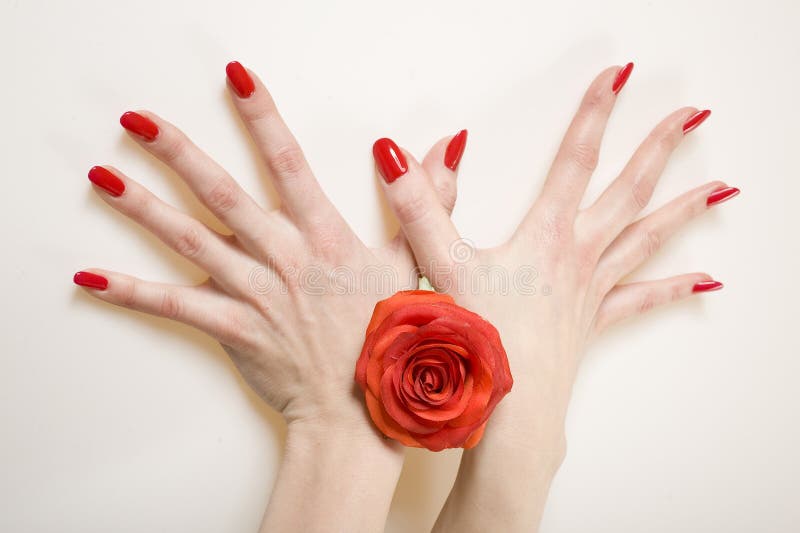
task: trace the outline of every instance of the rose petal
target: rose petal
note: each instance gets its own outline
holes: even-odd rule
[[[440,430],[444,423],[427,422],[418,418],[403,405],[397,396],[393,381],[394,376],[393,369],[388,369],[384,374],[381,380],[381,401],[388,415],[398,424],[410,432],[422,434],[431,433]]]
[[[418,447],[422,446],[412,437],[408,431],[391,419],[385,411],[380,401],[371,392],[367,391],[365,396],[367,407],[373,422],[383,434],[400,442],[405,446]]]
[[[412,337],[417,328],[411,325],[394,327],[385,332],[385,337],[389,339],[387,342],[375,343],[375,347],[383,348],[385,343],[386,347],[381,351],[373,351],[367,364],[366,382],[368,387],[374,394],[378,394],[380,386],[380,379],[387,366],[385,363],[385,351],[389,349],[395,343],[402,342],[407,337]]]
[[[411,399],[405,398],[405,403],[409,408],[410,413],[417,422],[422,425],[428,425],[432,422],[442,422],[450,420],[457,417],[462,414],[467,405],[472,389],[472,377],[468,375],[466,381],[458,383],[459,387],[456,392],[458,394],[453,402],[447,402],[441,406],[434,406],[415,399]],[[399,379],[398,372],[396,369],[393,374],[393,383],[396,393],[399,389]],[[404,358],[410,358],[414,354],[407,354]],[[450,359],[458,357],[457,355],[453,354]],[[405,361],[399,361],[398,365],[403,364]],[[409,430],[414,431],[410,426]],[[386,393],[382,392],[382,396]]]
[[[375,307],[366,334],[368,336],[376,330],[389,316],[397,311],[412,305],[417,306],[425,306],[442,302],[449,303],[453,303],[453,299],[449,295],[428,291],[411,290],[409,291],[401,291],[389,298],[378,302]],[[403,323],[412,323],[404,320]]]
[[[485,422],[477,428],[465,441],[462,448],[469,449],[475,447],[479,443],[483,436],[486,426],[486,422]]]

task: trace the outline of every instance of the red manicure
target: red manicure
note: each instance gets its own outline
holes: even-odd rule
[[[684,123],[683,128],[683,133],[686,134],[694,130],[710,116],[711,111],[706,109],[698,112],[693,115]]]
[[[386,183],[391,183],[407,172],[408,170],[407,162],[403,154],[395,143],[391,139],[385,138],[381,138],[374,143],[373,148],[373,155],[379,170]]]
[[[444,164],[453,171],[457,169],[465,149],[468,133],[466,129],[463,129],[450,141],[446,149],[444,157]]]
[[[88,173],[88,177],[90,181],[114,197],[119,197],[125,191],[125,185],[118,177],[104,167],[98,166],[93,166]]]
[[[622,68],[619,71],[612,86],[612,90],[614,94],[618,94],[625,84],[630,76],[632,72],[634,65],[631,61]]]
[[[739,194],[740,190],[734,187],[726,187],[717,190],[711,193],[707,198],[707,207],[713,206],[723,202]]]
[[[75,284],[82,286],[100,290],[105,290],[108,286],[108,281],[105,277],[85,271],[79,271],[74,275],[73,280]]]
[[[129,112],[124,113],[120,118],[120,124],[127,130],[141,137],[148,142],[155,140],[159,133],[158,126],[151,120],[135,112]]]
[[[712,281],[704,281],[696,283],[693,287],[692,292],[694,293],[714,291],[719,290],[723,288],[723,284],[721,282],[710,280]]]
[[[254,82],[244,67],[238,61],[231,61],[226,67],[226,74],[239,98],[247,98],[253,94],[255,90]]]

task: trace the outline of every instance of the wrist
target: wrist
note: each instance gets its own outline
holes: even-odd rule
[[[394,441],[388,439],[373,425],[362,399],[354,395],[344,397],[337,401],[318,401],[323,408],[287,409],[284,413],[287,424],[287,442],[291,436],[293,441],[308,443],[323,442],[332,445],[344,445],[362,448],[371,447],[401,453],[404,448]]]
[[[366,417],[346,416],[338,412],[336,416],[295,418],[288,421],[284,456],[262,526],[262,531],[342,531],[365,532],[382,530],[403,463],[403,448],[395,442],[383,438],[374,430]]]
[[[397,442],[386,438],[375,428],[365,413],[359,415],[347,416],[337,416],[333,415],[295,419],[287,422],[287,436],[286,441],[287,449],[293,446],[297,446],[318,448],[323,447],[334,453],[337,449],[357,450],[364,452],[372,450],[389,458],[394,456],[402,459],[404,448]]]

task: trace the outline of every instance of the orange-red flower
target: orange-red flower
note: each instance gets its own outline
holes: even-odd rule
[[[486,422],[498,402],[510,391],[513,382],[506,355],[497,330],[480,316],[455,304],[450,296],[429,291],[413,290],[400,292],[377,304],[367,330],[364,346],[356,367],[356,380],[365,392],[367,406],[373,422],[387,436],[395,439],[407,446],[424,447],[435,451],[457,447],[472,448],[481,439]]]

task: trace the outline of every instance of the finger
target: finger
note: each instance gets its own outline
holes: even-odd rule
[[[615,66],[605,70],[596,77],[587,90],[573,119],[564,137],[544,184],[541,196],[542,201],[552,206],[568,216],[573,216],[581,201],[590,178],[597,165],[602,138],[617,95],[633,68],[633,64],[629,63],[623,67]],[[535,224],[536,217],[532,215],[523,220],[523,226]]]
[[[671,236],[692,219],[707,211],[711,207],[731,198],[739,193],[739,189],[727,186],[722,182],[716,181],[687,192],[649,215],[628,226],[607,249],[600,258],[596,270],[600,293],[604,294],[622,278],[634,270],[655,253]]]
[[[253,265],[247,257],[224,240],[220,235],[192,217],[169,205],[162,201],[141,185],[112,167],[95,166],[89,172],[89,178],[101,198],[112,207],[130,218],[152,233],[173,250],[194,263],[215,278],[227,292],[239,293]]]
[[[595,243],[599,253],[647,206],[657,183],[671,155],[687,133],[698,126],[697,117],[702,117],[700,121],[705,120],[710,111],[698,112],[696,108],[686,107],[675,112],[667,117],[654,129],[640,146],[621,173],[594,204],[579,215],[577,225],[580,234],[584,234],[587,241]]]
[[[604,299],[597,312],[593,332],[598,333],[606,329],[611,325],[630,317],[647,312],[655,307],[686,298],[695,293],[712,291],[721,289],[723,285],[704,273],[693,273],[660,280],[634,283],[616,286]]]
[[[383,138],[373,144],[373,154],[379,171],[383,179],[384,191],[389,203],[397,218],[420,266],[434,285],[441,289],[448,283],[452,274],[452,263],[448,251],[451,244],[459,240],[458,232],[450,219],[447,211],[439,202],[434,187],[425,171],[409,153],[400,150],[391,139]]]
[[[268,233],[266,214],[226,171],[192,142],[179,129],[152,113],[142,111],[125,113],[120,120],[122,124],[139,144],[176,172],[188,185],[202,203],[229,228],[233,231],[246,247],[254,251],[259,250],[264,235]]]
[[[466,147],[468,133],[465,129],[453,136],[445,137],[437,142],[426,155],[422,162],[422,167],[428,175],[436,191],[440,203],[450,215],[454,207],[457,194],[457,175],[459,165]]]
[[[85,288],[89,294],[112,304],[187,324],[203,331],[229,346],[241,346],[246,335],[244,324],[244,310],[227,296],[206,286],[188,287],[144,281],[128,275],[100,269],[90,269],[76,273],[73,279],[76,284]]]
[[[457,193],[456,179],[458,166],[466,144],[467,130],[461,130],[458,134],[440,139],[428,152],[422,162],[422,166],[430,178],[440,203],[444,207],[448,214],[451,214],[455,204]],[[393,257],[397,251],[408,245],[402,230],[399,230],[387,247]]]
[[[344,222],[317,182],[298,143],[282,118],[269,92],[256,75],[237,62],[230,62],[226,68],[228,84],[232,91],[234,104],[253,138],[267,166],[275,188],[282,200],[284,209],[299,226],[313,227],[316,222],[324,221],[327,225],[332,220]]]

